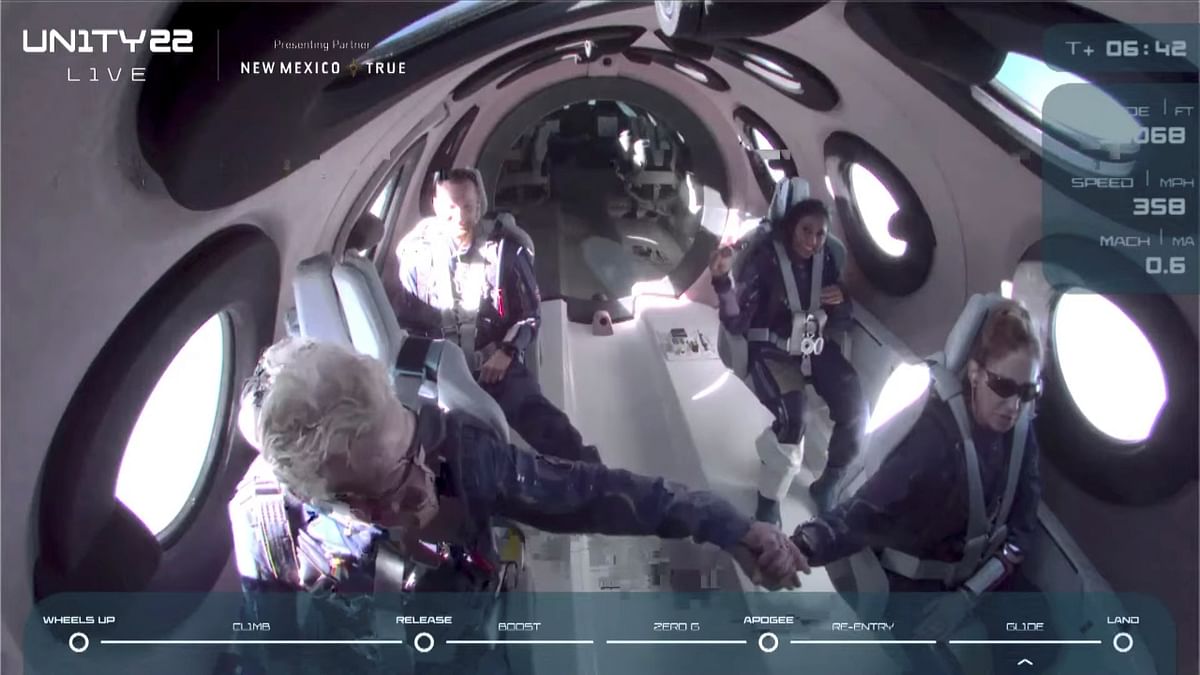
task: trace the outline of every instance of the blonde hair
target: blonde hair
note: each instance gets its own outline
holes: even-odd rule
[[[971,352],[971,358],[983,367],[1018,350],[1025,350],[1040,362],[1042,358],[1042,346],[1039,333],[1028,310],[1017,300],[1005,299],[990,311],[976,339]]]

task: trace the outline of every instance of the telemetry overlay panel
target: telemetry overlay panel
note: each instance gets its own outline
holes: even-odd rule
[[[1044,240],[1042,254],[1048,281],[1056,285],[1083,285],[1101,293],[1195,293],[1200,291],[1200,191],[1197,186],[1200,155],[1200,93],[1197,83],[1198,26],[1190,25],[1113,26],[1069,25],[1046,31],[1046,62],[1066,70],[1046,97],[1041,112]]]

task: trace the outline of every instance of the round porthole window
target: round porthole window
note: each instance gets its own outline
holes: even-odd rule
[[[216,314],[200,327],[188,340],[163,373],[143,407],[127,443],[118,474],[115,494],[160,540],[185,513],[211,461],[214,437],[229,370],[226,362],[230,340],[228,323],[223,314]]]
[[[847,245],[858,267],[874,287],[890,295],[903,297],[922,287],[931,272],[937,242],[931,220],[916,191],[898,167],[861,138],[845,132],[835,132],[825,141],[826,187],[834,199],[834,206]]]
[[[1167,400],[1166,384],[1161,361],[1141,328],[1105,296],[1074,288],[1059,299],[1052,320],[1055,353],[1067,391],[1078,410],[1091,425],[1112,439],[1127,443],[1138,443],[1148,439]]]
[[[899,209],[895,199],[881,181],[866,167],[856,163],[849,166],[850,192],[871,240],[882,252],[891,257],[898,258],[904,255],[908,247],[907,241],[893,237],[889,230],[889,222]]]

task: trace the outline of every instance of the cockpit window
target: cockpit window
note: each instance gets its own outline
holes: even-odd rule
[[[160,539],[165,538],[172,525],[185,515],[196,488],[211,462],[214,437],[218,435],[218,415],[229,378],[226,357],[231,346],[228,322],[223,314],[216,314],[193,334],[167,367],[146,402],[129,438],[119,470],[115,495]]]
[[[639,282],[656,282],[670,275],[680,264],[695,241],[700,224],[703,191],[687,147],[666,115],[656,114],[623,101],[585,100],[551,112],[516,138],[498,174],[494,190],[494,206],[514,213],[519,225],[531,235],[537,252],[535,265],[543,298],[593,300],[601,294],[612,302],[630,296]]]

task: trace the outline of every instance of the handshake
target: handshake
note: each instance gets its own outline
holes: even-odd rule
[[[728,550],[745,574],[756,584],[771,590],[799,588],[801,584],[798,573],[810,574],[811,570],[806,557],[786,534],[776,527],[766,523],[755,521],[739,543]]]

